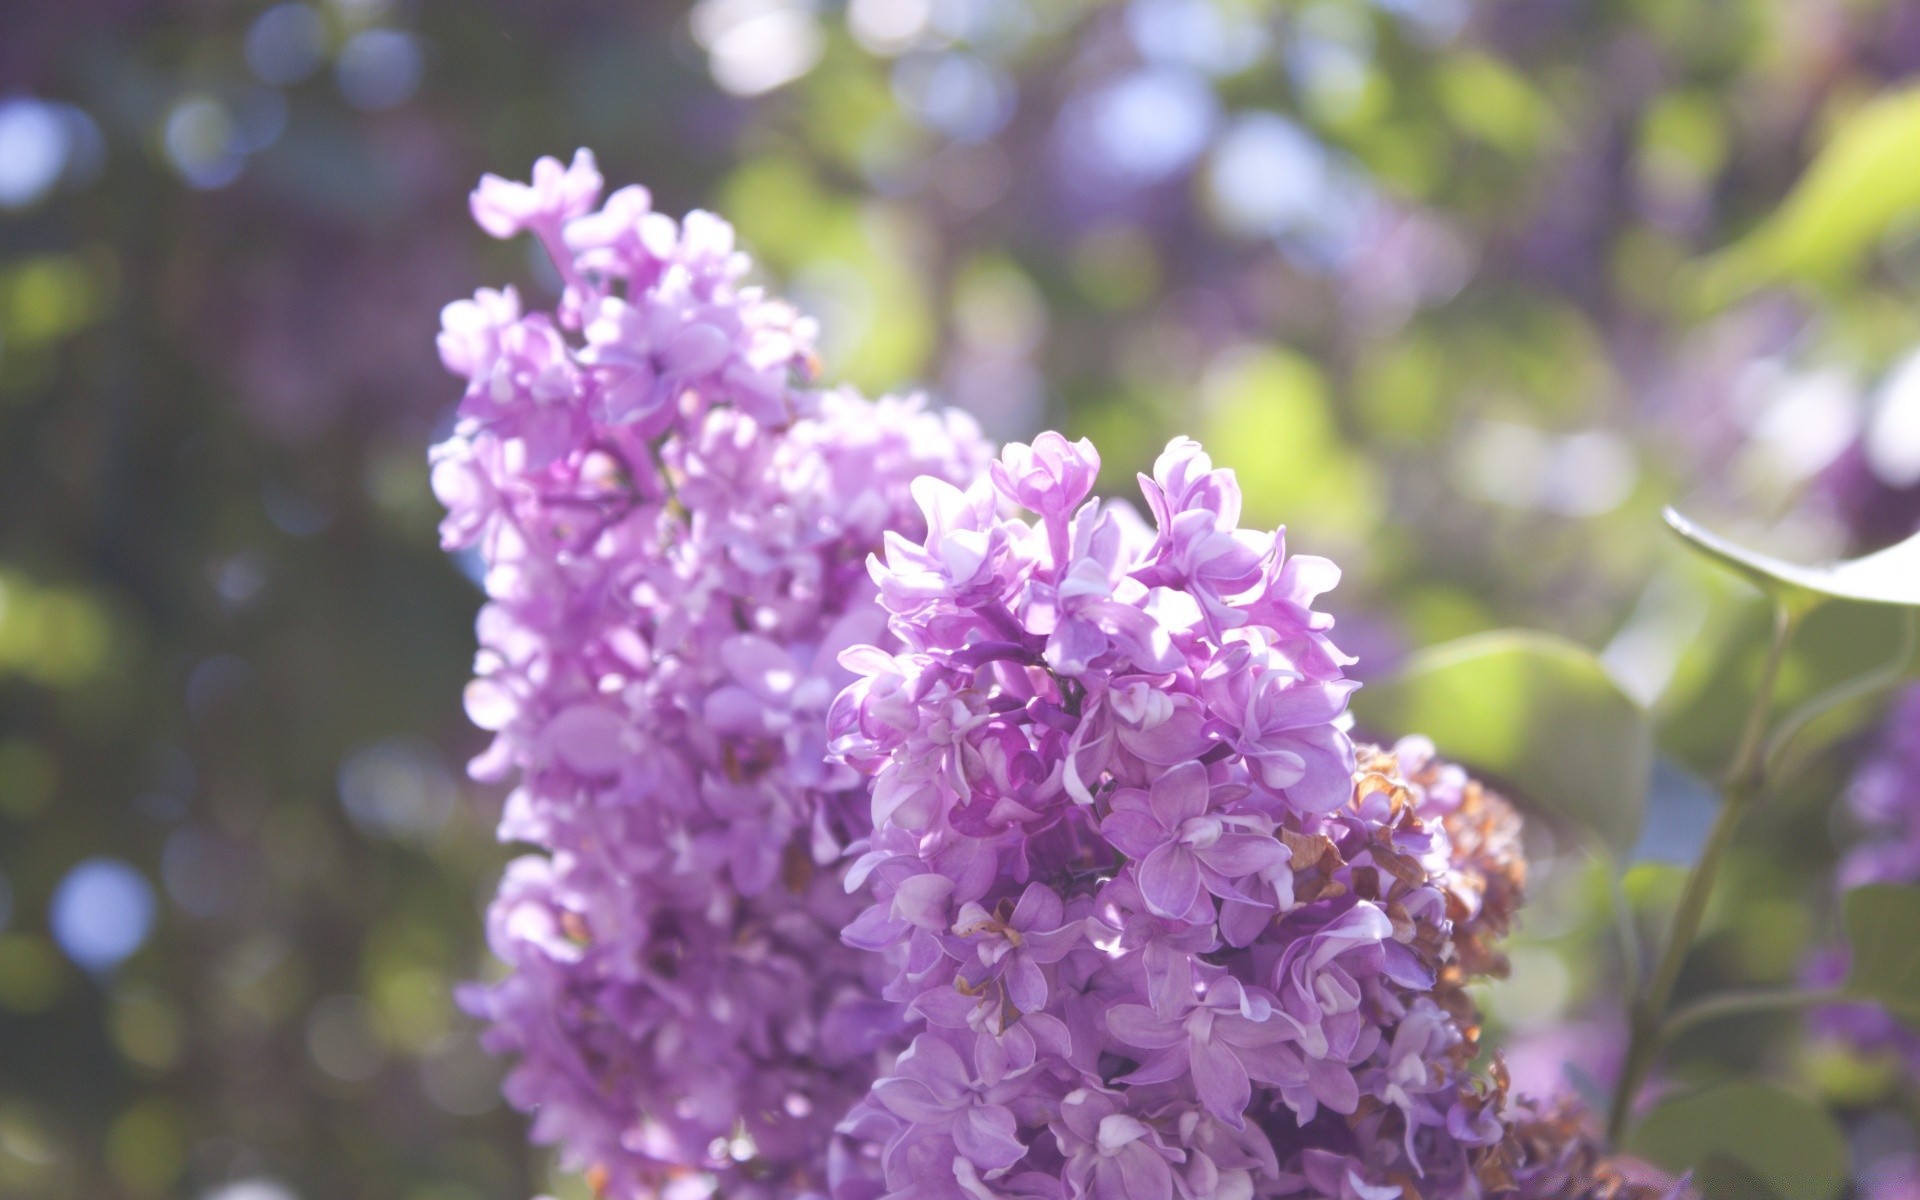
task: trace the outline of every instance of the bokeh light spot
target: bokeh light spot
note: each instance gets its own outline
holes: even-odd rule
[[[690,17],[695,38],[708,51],[710,73],[724,91],[741,96],[759,95],[806,75],[819,59],[825,42],[814,14],[803,6],[781,0],[701,0]]]
[[[1864,440],[1865,457],[1878,478],[1895,488],[1909,488],[1920,482],[1920,353],[1914,353],[1900,362],[1880,389]]]
[[[1198,73],[1186,68],[1158,66],[1140,69],[1107,86],[1090,98],[1090,130],[1093,148],[1108,172],[1149,184],[1166,178],[1187,167],[1205,147],[1216,124],[1218,104],[1214,91]]]
[[[414,739],[390,739],[363,747],[345,758],[336,780],[342,804],[352,822],[366,834],[392,838],[429,834],[445,822],[457,799],[456,783],[433,747]]]
[[[418,39],[410,34],[392,29],[370,29],[357,34],[342,48],[335,67],[337,83],[342,97],[353,107],[366,111],[393,109],[411,99],[419,87],[424,67],[424,55]]]
[[[298,1193],[279,1181],[267,1178],[250,1178],[222,1185],[204,1193],[201,1200],[300,1200]]]
[[[1268,33],[1247,11],[1208,0],[1134,0],[1127,8],[1127,28],[1139,52],[1150,61],[1190,66],[1216,76],[1232,74],[1252,66],[1268,48]]]
[[[155,913],[155,899],[149,883],[134,867],[113,858],[95,857],[73,867],[54,890],[48,916],[54,937],[71,961],[89,970],[111,969],[137,950],[149,935]]]
[[[1006,123],[1013,111],[1013,85],[1003,74],[975,56],[960,51],[936,55],[912,56],[901,60],[893,72],[893,89],[902,106],[920,123],[962,143],[980,142],[995,135]]]
[[[374,1024],[374,1011],[363,998],[355,995],[335,995],[322,998],[310,1010],[306,1025],[306,1042],[309,1056],[318,1067],[332,1077],[350,1083],[362,1082],[375,1076],[384,1064],[386,1053]]]
[[[1308,219],[1323,196],[1327,165],[1324,147],[1294,123],[1273,113],[1253,113],[1237,118],[1213,149],[1207,179],[1207,195],[1214,215],[1225,229],[1244,236],[1277,235]]]
[[[275,86],[287,86],[309,77],[321,64],[326,46],[326,29],[321,15],[312,6],[301,3],[283,3],[266,10],[253,23],[246,36],[244,54],[248,67],[261,82]]]
[[[180,101],[170,112],[165,123],[163,138],[167,156],[178,174],[192,187],[206,191],[223,187],[237,178],[244,164],[238,129],[232,115],[222,103],[209,96],[191,96]]]
[[[66,125],[55,105],[30,98],[19,98],[0,102],[0,208],[21,209],[38,201],[56,184],[67,162],[69,138]]]
[[[855,40],[872,53],[883,55],[896,55],[913,48],[927,33],[933,14],[933,0],[851,0],[847,9],[848,26]]]

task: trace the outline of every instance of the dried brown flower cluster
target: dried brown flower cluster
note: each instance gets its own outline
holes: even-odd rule
[[[1497,945],[1510,931],[1523,899],[1527,875],[1520,814],[1508,800],[1439,757],[1423,739],[1406,739],[1390,750],[1357,746],[1356,797],[1384,793],[1396,811],[1387,829],[1416,835],[1437,820],[1447,835],[1448,867],[1434,879],[1447,894],[1450,942],[1434,945],[1435,931],[1420,922],[1411,942],[1438,969],[1434,999],[1453,1015],[1467,1039],[1454,1051],[1461,1068],[1478,1055],[1481,1024],[1477,1006],[1465,987],[1476,978],[1505,978],[1510,964]],[[1607,1153],[1592,1113],[1573,1101],[1547,1108],[1511,1094],[1508,1073],[1497,1051],[1471,1100],[1478,1110],[1500,1115],[1508,1130],[1502,1141],[1474,1152],[1473,1172],[1486,1196],[1528,1200],[1687,1200],[1693,1190],[1638,1162]],[[1398,1180],[1405,1200],[1422,1200],[1416,1180]]]

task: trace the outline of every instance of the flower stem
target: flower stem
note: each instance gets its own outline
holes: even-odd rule
[[[1630,1039],[1620,1079],[1613,1097],[1608,1126],[1608,1139],[1617,1145],[1624,1133],[1634,1099],[1655,1062],[1663,1037],[1665,1014],[1686,957],[1704,916],[1721,860],[1743,814],[1764,786],[1766,730],[1771,711],[1774,686],[1799,614],[1786,603],[1776,599],[1772,637],[1737,749],[1723,786],[1721,805],[1702,852],[1689,872],[1657,966],[1643,994],[1634,1002],[1630,1016]]]
[[[1840,1002],[1846,999],[1844,988],[1835,987],[1823,989],[1790,988],[1728,992],[1702,999],[1676,1009],[1666,1021],[1662,1033],[1663,1040],[1670,1040],[1700,1024],[1725,1017],[1765,1012],[1792,1010]]]
[[[1777,778],[1784,760],[1796,737],[1819,718],[1846,704],[1866,698],[1898,684],[1905,678],[1920,636],[1920,613],[1906,609],[1900,615],[1901,625],[1900,642],[1895,654],[1879,667],[1836,686],[1808,701],[1786,716],[1768,739],[1765,751],[1765,767],[1768,774]]]

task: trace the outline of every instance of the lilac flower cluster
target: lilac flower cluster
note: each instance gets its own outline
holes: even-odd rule
[[[1415,740],[1395,755],[1357,751],[1342,728],[1351,683],[1315,598],[1338,579],[1333,563],[1285,553],[1284,536],[1240,529],[1238,485],[1190,440],[1175,440],[1142,483],[1153,525],[1124,506],[1087,500],[1099,463],[1092,445],[1051,434],[1004,450],[989,477],[965,489],[933,479],[915,483],[927,535],[890,534],[873,572],[903,651],[857,648],[842,658],[861,677],[834,703],[829,728],[844,760],[875,775],[872,836],[847,879],[873,896],[844,937],[886,962],[885,998],[906,1006],[913,1041],[845,1121],[832,1172],[838,1200],[1011,1196],[1140,1200],[1320,1196],[1357,1200],[1516,1194],[1527,1166],[1509,1139],[1500,1084],[1469,1071],[1476,1030],[1455,945],[1483,919],[1503,928],[1519,885],[1511,816]],[[1448,822],[1472,795],[1470,854],[1456,859]]]
[[[475,219],[496,237],[532,232],[552,256],[565,289],[553,310],[527,312],[511,288],[447,306],[439,350],[467,386],[455,432],[432,455],[446,547],[478,557],[487,591],[468,713],[496,739],[471,767],[478,779],[512,781],[500,835],[540,850],[511,863],[489,916],[490,941],[507,974],[461,994],[495,1051],[517,1055],[506,1094],[609,1197],[1095,1197],[1248,1200],[1254,1196],[1636,1198],[1570,1113],[1542,1117],[1507,1099],[1503,1072],[1473,1073],[1479,1021],[1463,985],[1504,967],[1493,944],[1514,916],[1524,875],[1515,813],[1416,738],[1384,753],[1348,741],[1343,655],[1313,603],[1339,576],[1326,560],[1286,555],[1283,537],[1239,529],[1237,484],[1189,441],[1175,441],[1143,484],[1154,521],[1088,498],[1099,464],[1091,446],[1049,434],[994,461],[967,420],[814,387],[811,324],[741,280],[750,266],[717,217],[665,218],[638,187],[607,196],[585,151],[569,166],[542,159],[529,185],[487,177],[472,197]]]
[[[1847,796],[1849,809],[1866,834],[1847,854],[1838,868],[1839,885],[1848,889],[1871,883],[1908,883],[1920,881],[1920,688],[1910,688],[1899,696],[1887,718],[1879,750],[1862,764],[1850,784]]]
[[[1848,808],[1865,835],[1843,857],[1836,875],[1842,889],[1877,883],[1913,884],[1920,881],[1920,688],[1909,688],[1896,700],[1882,730],[1880,747],[1857,770],[1847,790]],[[1866,1053],[1890,1052],[1903,1064],[1908,1074],[1920,1078],[1920,1035],[1879,1005],[1843,1004],[1820,1007],[1811,1014],[1814,1029]],[[1808,965],[1807,978],[1815,986],[1835,986],[1845,978],[1848,962],[1845,950],[1829,950],[1815,956]]]
[[[843,885],[845,848],[868,833],[865,781],[825,759],[825,709],[851,675],[836,663],[842,649],[886,637],[864,561],[887,533],[922,530],[908,490],[915,477],[964,483],[984,471],[989,451],[967,419],[813,388],[812,325],[741,280],[750,266],[723,220],[697,212],[678,222],[653,211],[645,189],[625,187],[600,202],[601,178],[584,150],[568,166],[542,159],[529,185],[487,177],[472,197],[474,218],[496,238],[531,231],[550,252],[566,287],[554,312],[527,311],[511,287],[447,306],[439,345],[445,366],[468,381],[456,431],[433,452],[433,486],[446,507],[444,545],[478,553],[487,594],[467,712],[496,738],[471,767],[477,779],[513,781],[499,833],[542,850],[512,863],[490,912],[490,945],[511,973],[461,994],[464,1006],[488,1023],[488,1047],[519,1056],[505,1088],[513,1104],[535,1114],[533,1133],[616,1197],[650,1194],[669,1179],[708,1179],[730,1197],[806,1195],[821,1184],[831,1127],[872,1082],[876,1053],[902,1025],[897,1007],[880,997],[870,962],[838,939],[859,905]]]

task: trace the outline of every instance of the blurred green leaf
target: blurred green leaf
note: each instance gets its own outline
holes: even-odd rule
[[[1846,117],[1780,207],[1751,234],[1710,263],[1705,283],[1709,299],[1722,304],[1757,286],[1790,277],[1815,282],[1838,281],[1851,273],[1867,250],[1896,224],[1920,209],[1920,173],[1912,166],[1920,160],[1920,88],[1876,98]]]
[[[1675,92],[1661,98],[1648,109],[1641,127],[1641,170],[1657,175],[1682,164],[1699,178],[1709,177],[1723,166],[1728,152],[1727,122],[1713,94],[1707,90]]]
[[[1742,575],[1761,588],[1805,610],[1827,599],[1845,599],[1868,603],[1920,607],[1920,534],[1876,553],[1823,566],[1805,566],[1789,563],[1741,546],[1699,526],[1670,507],[1663,515],[1675,533],[1701,554]]]
[[[1699,1170],[1698,1181],[1709,1200],[1754,1200],[1759,1193],[1741,1188],[1745,1180],[1755,1179],[1782,1200],[1825,1200],[1837,1194],[1846,1172],[1846,1146],[1840,1130],[1820,1105],[1775,1085],[1741,1080],[1677,1096],[1662,1103],[1637,1126],[1627,1140],[1627,1150],[1671,1171]]]
[[[1443,109],[1456,126],[1512,155],[1523,155],[1534,148],[1551,125],[1551,113],[1543,99],[1525,77],[1497,59],[1481,54],[1462,54],[1443,61],[1436,80]]]
[[[1910,1022],[1920,1023],[1920,887],[1877,884],[1852,889],[1845,897],[1845,921],[1852,958],[1846,989],[1852,995],[1879,1003]]]
[[[1420,732],[1431,738],[1444,754],[1504,781],[1537,806],[1568,818],[1623,858],[1637,842],[1644,815],[1653,746],[1651,723],[1645,710],[1623,691],[1589,650],[1565,639],[1528,631],[1501,631],[1471,636],[1415,655],[1397,677],[1360,689],[1352,703],[1357,717],[1366,726],[1392,734]]]
[[[1318,365],[1302,355],[1280,348],[1241,348],[1225,352],[1210,370],[1204,388],[1209,410],[1198,435],[1218,465],[1234,469],[1243,490],[1248,522],[1258,525],[1288,521],[1321,537],[1345,537],[1358,541],[1369,535],[1379,520],[1383,490],[1370,462],[1348,445],[1335,423],[1326,380]]]
[[[1708,1155],[1694,1171],[1694,1183],[1703,1196],[1710,1200],[1782,1200],[1781,1194],[1769,1185],[1740,1160],[1728,1154],[1717,1152]]]

